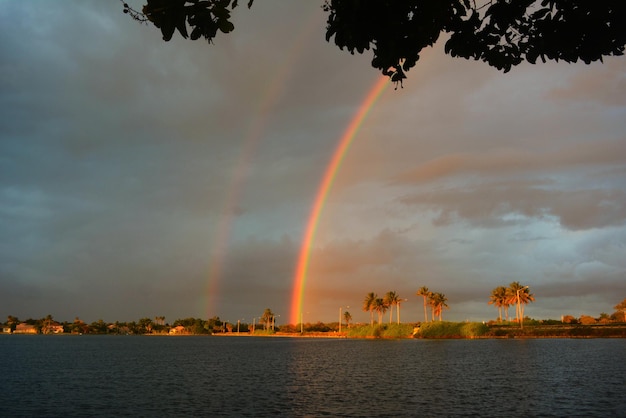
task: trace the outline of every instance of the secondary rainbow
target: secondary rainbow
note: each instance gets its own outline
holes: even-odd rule
[[[326,199],[343,160],[362,124],[369,112],[388,84],[389,79],[383,76],[379,78],[367,94],[339,141],[338,145],[334,152],[318,189],[306,228],[298,258],[291,302],[290,323],[295,324],[301,322],[301,316],[311,250],[315,237],[318,224]]]
[[[245,181],[261,141],[272,112],[279,101],[289,81],[292,77],[299,57],[306,52],[305,46],[307,41],[312,38],[319,19],[319,13],[312,13],[300,28],[298,32],[291,42],[282,61],[276,63],[276,68],[271,79],[260,92],[260,96],[252,118],[248,118],[251,122],[241,144],[241,150],[234,165],[227,192],[221,208],[219,219],[211,244],[211,251],[209,255],[208,280],[205,300],[207,318],[216,315],[220,310],[220,286],[222,271],[229,249],[233,225],[235,223],[237,208],[246,185]]]

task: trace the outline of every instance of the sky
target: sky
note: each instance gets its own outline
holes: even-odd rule
[[[449,308],[442,313],[445,321],[485,321],[497,318],[497,309],[487,303],[492,289],[519,280],[536,298],[524,312],[537,320],[606,313],[626,297],[626,57],[614,57],[592,65],[557,63],[519,65],[506,75],[482,63],[445,56],[442,41],[424,51],[401,89],[389,84],[369,109],[352,140],[325,198],[310,249],[301,248],[322,181],[341,138],[381,75],[370,66],[371,52],[354,56],[325,41],[325,18],[320,2],[265,0],[238,7],[233,14],[234,33],[218,35],[213,42],[183,40],[178,34],[166,44],[157,28],[137,23],[122,13],[122,2],[36,0],[21,2],[4,0],[0,9],[0,312],[0,317],[41,318],[49,314],[59,321],[130,321],[164,315],[167,322],[186,317],[210,318],[251,323],[270,307],[278,324],[290,323],[299,255],[307,250],[309,261],[300,314],[303,322],[337,322],[340,312],[350,311],[354,322],[369,322],[369,314],[361,310],[366,293],[396,291],[401,299],[401,321],[423,321],[423,301],[415,294],[422,285],[447,296]],[[136,0],[128,3],[139,10],[144,2]]]

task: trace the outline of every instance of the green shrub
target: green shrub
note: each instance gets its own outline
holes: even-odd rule
[[[382,334],[383,337],[388,338],[403,338],[410,337],[413,332],[413,324],[389,324],[384,326],[384,331]]]
[[[459,338],[478,337],[486,334],[489,332],[489,328],[486,324],[475,322],[445,322],[439,322],[423,323],[420,328],[419,332],[415,336],[418,338]]]
[[[493,335],[499,337],[505,336],[508,335],[508,331],[505,329],[494,329],[493,331]]]
[[[380,325],[373,325],[353,326],[346,331],[346,335],[351,338],[406,338],[411,336],[413,331],[413,324],[382,324]]]
[[[489,328],[486,324],[478,322],[470,322],[462,325],[461,330],[461,336],[466,337],[477,337],[485,335],[489,332]]]
[[[437,322],[423,323],[417,336],[425,338],[443,338],[460,337],[460,323],[455,323],[444,321],[446,322]]]
[[[572,336],[591,336],[593,333],[593,329],[589,327],[583,326],[578,326],[569,330],[569,334]]]
[[[257,329],[256,328],[253,335],[261,336],[270,335],[274,335],[275,333],[275,331],[270,329],[269,330]]]
[[[373,337],[378,338],[380,338],[383,334],[385,330],[384,325],[381,325],[373,327]]]
[[[361,338],[370,337],[374,335],[375,326],[364,325],[362,326],[353,326],[349,328],[346,333],[348,337],[355,338]]]

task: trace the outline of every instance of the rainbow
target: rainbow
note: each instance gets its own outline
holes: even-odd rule
[[[300,322],[304,298],[304,294],[311,251],[320,217],[326,200],[344,158],[352,142],[369,112],[388,84],[389,77],[381,76],[367,94],[342,136],[320,183],[308,221],[298,258],[291,301],[290,324],[296,324]]]
[[[219,286],[224,262],[227,256],[231,239],[232,228],[235,221],[238,203],[245,187],[245,181],[253,162],[257,149],[265,131],[266,125],[272,111],[281,98],[288,81],[292,76],[298,58],[306,51],[305,44],[314,34],[314,30],[318,27],[319,13],[312,13],[292,41],[282,62],[277,63],[276,70],[271,79],[260,93],[260,98],[255,108],[254,114],[243,141],[237,161],[234,165],[229,186],[221,209],[218,223],[210,245],[212,250],[209,255],[208,278],[205,301],[207,318],[217,314],[220,308],[218,296],[220,292]]]

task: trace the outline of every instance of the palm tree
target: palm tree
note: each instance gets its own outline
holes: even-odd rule
[[[386,312],[387,308],[387,306],[383,298],[376,298],[374,301],[373,305],[373,309],[378,313],[378,324],[382,326],[382,317],[385,312]]]
[[[348,327],[349,327],[351,320],[352,322],[352,317],[350,313],[347,311],[345,311],[343,315],[344,318],[346,322],[347,326]]]
[[[376,293],[371,292],[367,294],[363,304],[363,311],[367,312],[368,310],[370,313],[370,326],[373,326],[373,319],[374,303],[377,298],[377,297]]]
[[[53,322],[54,322],[53,318],[51,314],[49,314],[41,321],[43,322],[42,333],[45,334],[51,333],[51,327]]]
[[[399,303],[399,298],[398,294],[394,291],[390,291],[385,294],[384,301],[385,305],[389,308],[390,312],[390,318],[389,322],[391,325],[392,321],[393,311],[393,307],[398,305]]]
[[[270,329],[270,324],[272,320],[275,315],[274,314],[271,310],[270,308],[266,308],[261,318],[265,324],[265,329],[268,330]]]
[[[534,301],[534,296],[530,294],[528,290],[529,286],[522,286],[519,282],[515,281],[510,284],[508,289],[507,300],[509,304],[516,304],[516,319],[518,323],[522,324],[523,318],[523,304],[527,304],[531,301]]]
[[[439,317],[439,321],[442,321],[442,313],[443,309],[448,308],[446,296],[444,294],[437,292],[431,294],[430,300],[433,311],[433,321],[435,317]]]
[[[506,320],[508,321],[512,320],[512,319],[508,313],[508,310],[511,305],[514,305],[516,308],[516,316],[515,320],[518,320],[517,294],[516,291],[517,287],[515,288],[514,288],[510,286],[506,288],[505,308],[504,306],[506,316]]]
[[[425,322],[428,322],[427,309],[427,299],[430,297],[431,293],[427,287],[423,286],[417,291],[416,295],[418,296],[422,296],[424,300],[424,308]]]
[[[626,322],[626,297],[623,301],[614,306],[615,312],[615,317],[617,317],[617,315],[616,314],[621,311],[623,316],[623,322]]]
[[[525,315],[524,313],[525,305],[536,300],[535,299],[534,295],[529,292],[529,286],[526,286],[526,289],[520,293],[520,300],[522,304],[521,307],[521,316],[523,319]]]
[[[519,324],[520,318],[520,312],[518,300],[517,294],[518,295],[517,291],[523,289],[520,283],[516,281],[511,283],[507,289],[507,302],[510,304],[515,305],[516,309],[516,320]]]
[[[402,298],[404,299],[398,299],[396,306],[397,310],[397,323],[400,324],[400,309],[401,303],[408,300],[409,299]]]
[[[524,309],[525,305],[535,300],[534,295],[529,292],[529,286],[522,286],[517,292],[517,296],[518,306],[520,316],[519,317],[521,326],[523,324],[524,314]]]
[[[502,313],[503,307],[508,306],[507,301],[507,291],[506,287],[502,286],[498,286],[492,290],[488,304],[492,304],[497,307],[498,311],[498,321],[501,322],[502,320]]]
[[[428,297],[428,303],[431,309],[431,322],[434,322],[436,317],[436,307],[437,303],[436,298],[436,293],[431,291]]]

